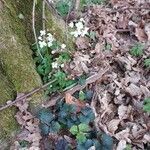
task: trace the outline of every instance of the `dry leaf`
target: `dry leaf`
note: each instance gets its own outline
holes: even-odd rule
[[[144,31],[144,29],[138,28],[136,28],[135,31],[135,35],[141,43],[142,42],[143,42],[147,40],[147,37]]]
[[[108,125],[108,129],[112,134],[113,132],[113,135],[118,128],[118,124],[119,126],[120,120],[118,119],[114,119],[110,121]]]
[[[120,140],[117,146],[116,150],[124,150],[126,147],[126,141],[125,140],[121,140],[121,142]]]
[[[81,100],[78,100],[69,93],[66,93],[65,96],[65,100],[67,104],[73,104],[79,107],[85,107],[85,103],[80,101]]]
[[[114,135],[117,140],[118,138],[119,142],[120,140],[124,140],[130,143],[131,143],[131,140],[129,138],[130,133],[129,135],[130,130],[131,129],[127,128],[126,129],[119,132]]]
[[[120,105],[118,109],[118,113],[119,117],[120,120],[125,119],[128,117],[127,113],[128,107],[123,105]]]
[[[76,44],[79,50],[87,49],[89,46],[89,40],[87,38],[83,37],[78,37],[76,41]]]
[[[126,90],[129,94],[130,93],[131,96],[137,96],[142,94],[141,89],[136,85],[132,83],[126,88]]]
[[[150,23],[147,23],[145,26],[145,32],[147,35],[149,43],[150,41]]]

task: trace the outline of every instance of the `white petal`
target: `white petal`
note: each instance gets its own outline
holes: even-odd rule
[[[46,35],[46,31],[45,30],[41,30],[40,33],[41,36]]]
[[[84,18],[80,18],[80,21],[85,22]]]
[[[82,22],[79,22],[74,25],[77,27],[77,30],[83,29],[83,27],[84,27]]]
[[[42,48],[48,45],[47,44],[45,41],[40,41],[38,42],[40,47],[41,48]]]
[[[70,24],[69,22],[69,27],[72,28],[74,27],[74,23],[72,21]]]
[[[52,68],[58,68],[58,66],[57,62],[53,62],[52,64]]]
[[[42,37],[40,36],[37,38],[40,40],[42,40]]]
[[[63,68],[64,67],[64,63],[63,65],[62,63],[60,67]]]
[[[48,42],[48,47],[51,47],[53,45],[52,42]]]
[[[62,49],[65,49],[66,47],[65,43],[64,45],[63,43],[61,46]]]

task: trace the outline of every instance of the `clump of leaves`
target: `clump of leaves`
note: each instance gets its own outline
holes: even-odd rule
[[[95,139],[91,140],[93,139],[87,139],[86,141],[82,143],[80,142],[78,142],[77,146],[77,150],[85,150],[90,149],[90,147],[94,146],[96,150],[98,150],[102,148],[102,147],[99,141]]]
[[[148,58],[144,60],[144,65],[149,68],[150,68],[150,58]]]
[[[77,140],[82,143],[86,141],[86,135],[90,130],[90,129],[89,125],[82,123],[78,125],[74,125],[70,128],[70,132],[74,135],[75,135]]]
[[[29,146],[29,142],[25,140],[21,140],[23,141],[19,141],[20,146],[23,148],[28,147]]]
[[[104,149],[108,150],[106,149],[111,150],[113,149],[113,141],[112,137],[111,137],[108,135],[104,133],[103,135],[102,133],[101,140],[101,141],[103,149]]]
[[[86,94],[82,91],[80,91],[79,94],[79,99],[82,101],[86,99]]]
[[[144,101],[143,110],[150,113],[150,98],[146,98]]]
[[[132,55],[138,57],[138,56],[142,56],[144,47],[142,44],[139,43],[137,44],[131,48],[130,53]]]
[[[83,123],[87,124],[93,121],[95,117],[93,112],[91,108],[87,107],[81,109],[79,113],[77,109],[79,109],[74,105],[67,104],[62,102],[59,102],[57,105],[58,119],[59,123],[65,128],[70,128],[74,125],[80,125],[78,124]]]
[[[62,17],[68,16],[67,15],[69,11],[73,6],[73,5],[72,1],[68,0],[60,0],[56,2],[56,6],[55,7],[56,9]]]
[[[41,133],[45,135],[47,135],[49,133],[55,133],[59,131],[61,127],[60,125],[56,120],[55,114],[54,116],[51,111],[47,109],[43,109],[39,111],[38,115],[39,121],[40,119],[40,124],[39,126],[41,130]]]
[[[108,135],[104,133],[98,132],[94,130],[92,130],[88,133],[90,134],[87,134],[86,139],[86,141],[81,143],[82,142],[78,141],[77,148],[77,150],[83,149],[81,150],[86,150],[93,146],[96,150],[100,150],[98,149],[105,150],[112,150],[113,148],[113,139]]]
[[[37,71],[41,77],[44,83],[51,82],[49,81],[54,81],[48,88],[46,92],[46,94],[47,94],[58,91],[62,91],[68,87],[73,84],[74,85],[76,81],[69,79],[68,79],[67,75],[68,77],[67,72],[66,74],[63,70],[64,63],[65,64],[71,60],[70,54],[66,51],[63,48],[63,51],[58,51],[60,50],[62,45],[66,45],[64,44],[63,43],[60,47],[60,43],[56,40],[51,43],[52,44],[49,48],[48,45],[42,47],[38,47],[40,48],[40,52],[42,56],[42,58],[39,54],[36,46],[34,44],[33,46],[34,56],[33,56],[37,67]],[[44,32],[46,31],[41,31]],[[41,42],[40,40],[39,42]],[[44,40],[43,42],[45,42]]]

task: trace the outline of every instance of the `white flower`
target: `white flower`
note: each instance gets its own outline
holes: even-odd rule
[[[76,29],[79,30],[83,29],[83,27],[84,27],[82,22],[79,22],[74,25],[78,28]]]
[[[54,50],[50,52],[52,53],[50,54],[55,54],[55,50]]]
[[[41,48],[42,48],[48,45],[47,44],[45,41],[40,41],[38,42],[40,47]]]
[[[53,36],[49,33],[46,35],[48,35],[47,40],[49,42],[53,42],[54,40]]]
[[[48,38],[53,38],[53,35],[51,33],[47,33]]]
[[[58,63],[57,62],[53,62],[52,64],[52,68],[58,68]]]
[[[46,35],[46,31],[45,30],[41,30],[40,33],[41,36]]]
[[[82,34],[81,30],[76,30],[76,31],[69,33],[72,35],[77,38],[79,36]]]
[[[74,27],[74,23],[72,22],[70,22],[69,25],[70,28],[73,28]]]
[[[54,44],[51,42],[47,42],[47,46],[50,47]]]
[[[66,47],[65,43],[64,45],[63,43],[61,46],[61,49],[65,49]]]
[[[70,34],[77,38],[79,35],[77,31],[73,31],[75,32],[71,32]]]
[[[60,67],[63,68],[64,66],[64,64],[61,64]]]
[[[40,36],[37,38],[40,40],[42,40],[42,37]]]
[[[87,34],[88,34],[88,32],[89,28],[87,27],[85,27],[81,34],[82,38],[83,37]]]
[[[85,22],[84,18],[80,18],[81,23],[82,22]]]

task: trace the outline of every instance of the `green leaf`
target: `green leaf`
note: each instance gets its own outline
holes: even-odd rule
[[[143,52],[144,46],[141,44],[139,43],[132,47],[131,51],[130,49],[130,54],[137,57],[140,56],[144,55],[143,54]]]
[[[49,126],[43,123],[40,123],[39,127],[41,131],[41,132],[43,135],[47,135],[49,132],[49,128],[50,130]]]
[[[96,32],[92,31],[90,31],[89,35],[90,39],[93,39],[91,40],[96,41]]]
[[[54,132],[55,133],[59,132],[59,131],[61,128],[60,124],[58,122],[55,121],[51,122],[50,131],[50,132]]]
[[[52,114],[50,110],[46,109],[43,109],[39,111],[38,117],[42,123],[47,123],[45,124],[50,125],[50,122],[54,119],[54,115]]]
[[[149,68],[150,68],[150,58],[144,60],[144,65]]]
[[[56,8],[58,12],[59,12],[62,17],[66,16],[67,15],[69,11],[69,7],[68,3],[62,0],[59,0],[56,4]]]
[[[77,134],[76,139],[80,142],[82,143],[86,141],[86,138],[85,133],[80,132],[80,133]]]
[[[90,131],[90,129],[88,125],[83,123],[79,124],[78,128],[79,126],[79,132],[86,132]]]
[[[85,101],[86,96],[84,92],[82,91],[80,91],[79,94],[79,99],[83,101],[84,99]]]
[[[125,150],[132,150],[132,148],[130,144],[127,144]]]
[[[146,98],[144,101],[143,110],[147,112],[150,112],[150,98]]]
[[[113,141],[112,137],[111,137],[108,135],[104,133],[101,138],[102,142],[102,144],[105,148],[110,149],[112,149],[113,145]]]
[[[77,135],[79,131],[78,132],[78,127],[75,125],[73,125],[69,131],[74,135]]]
[[[23,141],[19,141],[20,146],[23,148],[24,147],[28,147],[29,146],[29,142],[25,140],[21,140]]]

